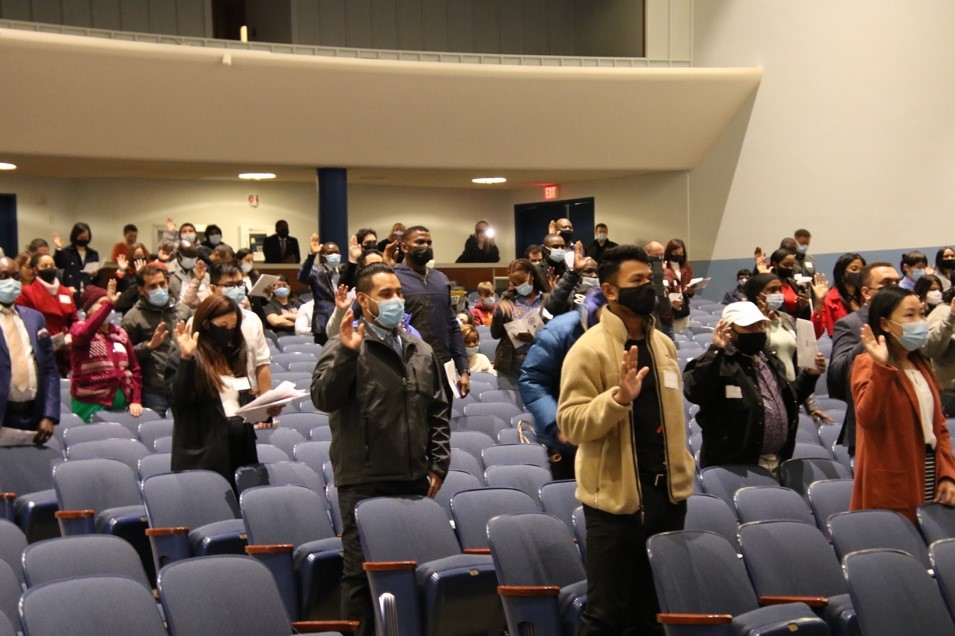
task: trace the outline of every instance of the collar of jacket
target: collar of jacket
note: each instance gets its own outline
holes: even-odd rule
[[[611,335],[622,343],[626,343],[630,336],[626,326],[622,319],[611,311],[608,304],[604,306],[604,311],[601,312],[600,323],[605,324],[605,327]],[[645,337],[649,340],[655,327],[655,318],[652,314],[645,317]]]

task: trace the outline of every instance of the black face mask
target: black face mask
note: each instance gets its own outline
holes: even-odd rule
[[[372,241],[368,241],[361,244],[361,245],[364,250],[368,250],[377,249],[377,243],[376,243]]]
[[[766,332],[758,332],[754,333],[735,333],[735,346],[737,350],[746,355],[752,356],[763,350],[766,346],[767,338]]]
[[[281,230],[277,230],[277,235],[281,238],[287,238],[289,235],[289,230],[287,229],[279,229]]]
[[[619,291],[618,303],[629,310],[636,315],[645,316],[652,313],[656,305],[656,299],[653,285],[649,284],[645,284],[637,287],[622,287]]]
[[[210,339],[219,349],[231,349],[235,328],[222,327],[211,323],[207,331]]]
[[[85,247],[90,243],[90,239],[76,239],[74,242],[76,246],[81,247]]]
[[[673,263],[680,265],[685,264],[685,255],[671,255],[668,260]]]
[[[424,265],[433,259],[433,249],[430,247],[416,247],[409,251],[407,255],[412,262],[418,265]]]
[[[845,275],[844,279],[846,284],[850,285],[858,290],[861,284],[861,277],[859,272],[850,272]]]
[[[776,266],[775,271],[776,275],[781,279],[786,280],[784,279],[789,279],[793,277],[793,269],[788,269],[777,267]]]
[[[941,262],[941,268],[949,270],[955,268],[955,259],[942,259]]]
[[[45,269],[43,270],[38,270],[37,275],[39,278],[48,284],[52,284],[57,278],[57,273],[56,269]]]
[[[569,246],[568,249],[572,249],[573,234],[573,230],[564,230],[559,232],[559,234],[563,239],[566,246]]]

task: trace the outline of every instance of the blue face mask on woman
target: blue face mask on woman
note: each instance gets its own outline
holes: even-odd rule
[[[889,320],[894,324],[901,325],[903,332],[901,336],[894,336],[901,346],[908,351],[915,351],[921,348],[927,341],[929,333],[929,327],[927,321],[923,321],[906,323],[899,323]]]
[[[404,316],[404,298],[395,298],[387,300],[374,300],[379,314],[373,318],[379,325],[387,329],[394,329],[400,324]]]
[[[530,295],[534,289],[533,286],[530,282],[524,282],[516,287],[515,290],[520,296],[525,297]]]

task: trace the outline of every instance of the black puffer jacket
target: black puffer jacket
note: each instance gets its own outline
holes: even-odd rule
[[[450,407],[446,395],[446,377],[431,347],[420,339],[401,331],[401,338],[404,360],[366,324],[364,341],[357,351],[342,345],[339,337],[332,338],[325,346],[313,374],[311,389],[312,400],[318,408],[329,413],[332,438],[330,453],[336,485],[343,486],[371,482],[416,480],[433,471],[443,479],[450,468]]]

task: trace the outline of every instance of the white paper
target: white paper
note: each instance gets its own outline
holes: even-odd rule
[[[816,369],[816,356],[818,352],[818,347],[813,324],[810,321],[802,319],[796,319],[797,359],[797,364],[799,368]]]
[[[711,278],[707,277],[706,278],[700,277],[691,279],[688,286],[692,287],[695,286],[696,290],[700,290],[705,288],[710,282]]]
[[[678,380],[678,376],[676,372],[668,370],[664,371],[664,387],[672,389],[679,389]]]
[[[573,271],[574,264],[575,260],[575,253],[572,245],[571,248],[566,251],[564,255],[564,260],[566,265],[569,270]]]
[[[741,387],[733,385],[727,385],[725,388],[725,397],[728,399],[742,399],[742,394]]]
[[[809,276],[801,275],[797,275],[793,278],[798,285],[811,285],[813,282],[813,278]]]
[[[59,294],[58,299],[61,304],[70,304],[72,303],[72,299],[70,295],[66,294]]]
[[[259,396],[254,400],[236,411],[236,415],[243,417],[246,421],[254,423],[263,421],[268,418],[267,410],[275,406],[283,406],[294,400],[308,395],[307,391],[296,389],[292,382],[284,381],[278,386]]]
[[[125,353],[126,351],[125,347],[122,343],[118,342],[114,342],[113,344],[113,348],[114,352],[119,353]]]
[[[279,279],[279,275],[261,274],[260,276],[249,292],[248,296],[253,296],[266,297],[266,290],[272,286]]]
[[[4,427],[0,427],[0,447],[21,446],[34,445],[33,441],[37,431],[30,431],[15,429]]]
[[[51,340],[54,350],[62,348],[65,344],[65,339],[66,335],[65,331],[52,336]]]
[[[461,399],[460,389],[457,383],[460,378],[453,360],[449,360],[444,365],[448,382],[455,399]]]
[[[101,266],[101,262],[95,261],[97,262],[90,262],[85,265],[83,269],[83,272],[88,274],[92,276],[97,273]]]

